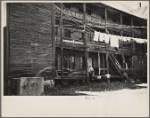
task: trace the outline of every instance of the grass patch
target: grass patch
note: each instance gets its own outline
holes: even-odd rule
[[[59,96],[64,95],[74,95],[72,96],[80,95],[84,95],[82,94],[78,94],[74,92],[79,91],[93,91],[97,92],[106,91],[114,91],[124,89],[139,89],[139,87],[137,87],[134,83],[130,83],[116,82],[106,83],[108,82],[97,83],[93,82],[95,83],[90,83],[82,85],[70,85],[63,87],[58,86],[58,87],[51,88],[45,87],[45,95]]]

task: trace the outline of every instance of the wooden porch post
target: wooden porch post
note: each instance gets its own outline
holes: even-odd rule
[[[100,52],[98,52],[98,61],[99,73],[98,73],[100,77],[100,71],[101,73],[100,66]]]
[[[105,74],[105,69],[104,71],[105,65],[105,55],[106,54],[102,55],[102,60],[103,64],[102,62],[103,68],[103,74]]]
[[[133,22],[133,17],[131,17],[131,21],[132,31],[132,37],[134,37],[134,33]]]
[[[124,58],[123,49],[123,45],[122,43],[121,51],[122,63],[122,67],[124,71],[124,60],[125,62]],[[123,17],[121,12],[120,16],[120,20],[121,30],[120,34],[122,37],[123,33],[122,27],[123,23]]]
[[[107,68],[107,73],[109,73],[109,67],[108,54],[109,54],[108,49],[108,45],[106,43],[106,62],[107,66],[106,64]],[[107,33],[107,9],[105,7],[105,33]]]
[[[105,33],[107,33],[107,9],[105,7]]]
[[[84,33],[83,31],[84,38],[85,52],[85,60],[86,64],[85,65],[86,71],[86,75],[85,79],[87,79],[85,80],[87,83],[88,79],[87,80],[88,77],[88,58],[87,45],[87,41],[86,37],[87,39],[86,34],[86,3],[83,3],[83,11],[84,17],[83,15],[84,29]]]
[[[60,23],[60,35],[61,49],[61,79],[63,79],[63,3],[61,3],[61,10]]]
[[[55,50],[56,52],[55,45],[55,5],[56,4],[52,3],[52,39],[53,53],[52,51],[53,55],[53,65],[52,66],[53,70],[52,68],[53,72],[53,80],[55,76],[55,57],[56,55]]]

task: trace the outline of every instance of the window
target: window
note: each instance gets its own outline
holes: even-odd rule
[[[83,8],[79,8],[79,12],[82,13],[83,13]]]
[[[84,68],[83,67],[83,57],[80,57],[80,69]]]
[[[65,30],[65,37],[71,38],[71,31],[66,29]]]
[[[74,56],[70,56],[69,59],[69,68],[74,69],[75,67],[75,57]]]
[[[63,67],[66,68],[68,67],[67,62],[68,64],[68,56],[66,55],[64,55],[63,64],[64,64]]]
[[[55,35],[58,36],[58,27],[56,27],[55,30]]]
[[[65,7],[69,9],[71,6],[71,4],[65,4]]]
[[[92,15],[93,11],[92,13],[92,10],[87,10],[87,14],[90,15]]]

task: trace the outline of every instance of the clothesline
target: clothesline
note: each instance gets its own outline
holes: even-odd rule
[[[85,32],[90,34],[93,35],[94,35],[93,40],[96,41],[103,41],[101,42],[106,41],[104,42],[109,43],[110,41],[110,37],[111,38],[113,39],[113,43],[112,41],[111,43],[117,46],[118,48],[117,44],[119,43],[114,44],[114,41],[117,41],[118,42],[117,38],[118,39],[121,41],[128,42],[126,41],[130,42],[131,40],[131,39],[137,42],[138,43],[145,43],[148,41],[146,39],[136,38],[124,36],[115,35],[103,33],[95,31],[93,32],[89,31],[91,32],[85,31]],[[64,27],[64,29],[67,29],[80,32],[83,32],[83,30],[81,30],[74,28]]]
[[[120,36],[116,35],[108,34],[95,31],[96,30],[88,26],[85,27],[92,29],[90,30],[94,31],[94,33],[87,29],[85,29],[91,32],[84,31],[86,32],[89,33],[94,34],[93,40],[96,41],[105,41],[107,43],[111,42],[111,46],[114,47],[119,47],[119,40],[126,41],[131,41],[131,39],[132,39],[138,43],[146,43],[147,42],[146,39],[136,38],[124,36]],[[77,23],[78,28],[79,27],[83,27],[83,23],[79,23],[75,21],[73,22]],[[65,17],[68,17],[72,19],[72,17],[67,14],[66,13],[67,16]],[[57,8],[62,12],[63,12],[60,8],[56,5]],[[77,30],[79,31],[83,31],[84,30]],[[69,23],[75,25],[77,24]],[[67,22],[66,20],[65,22]],[[133,25],[132,27],[134,27]]]
[[[98,42],[99,41],[105,41],[105,43],[111,43],[109,44],[113,47],[117,47],[118,49],[119,45],[119,41],[125,41],[126,43],[126,41],[130,42],[132,40],[138,43],[142,44],[143,43],[147,43],[147,40],[146,39],[136,38],[123,36],[108,34],[99,32],[95,31],[94,30],[94,35],[93,40]]]

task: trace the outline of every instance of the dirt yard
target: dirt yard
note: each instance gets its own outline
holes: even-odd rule
[[[80,86],[78,85],[70,86],[62,88],[54,87],[56,88],[51,89],[46,88],[45,95],[52,95],[57,96],[62,95],[66,95],[66,97],[60,98],[64,100],[62,101],[68,100],[64,103],[66,107],[67,105],[68,107],[69,108],[64,111],[74,108],[72,114],[75,114],[75,116],[82,117],[80,116],[87,117],[148,117],[149,113],[149,102],[148,97],[149,93],[147,88],[148,84],[144,83],[137,84],[135,83],[131,83],[113,82],[108,84],[103,82],[104,83],[91,83]],[[68,116],[68,114],[63,114],[62,111],[58,111],[60,112],[60,116]],[[74,96],[79,96],[77,97],[72,97]],[[62,105],[61,108],[62,110]],[[79,109],[74,109],[77,108]]]
[[[83,85],[73,84],[66,86],[62,86],[64,87],[58,86],[53,88],[45,87],[45,93],[46,97],[48,95],[56,96],[63,95],[69,96],[67,95],[71,96],[70,95],[74,96],[81,95],[87,95],[83,93],[77,93],[77,91],[93,91],[97,92],[108,91],[114,91],[124,89],[135,89],[146,88],[142,86],[138,86],[134,83],[130,83],[118,82],[113,82],[109,83],[105,82],[94,82],[92,83],[85,84]]]

